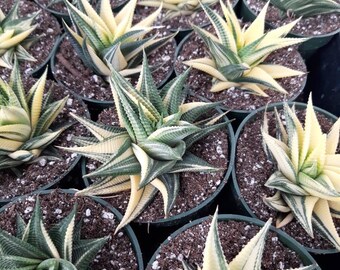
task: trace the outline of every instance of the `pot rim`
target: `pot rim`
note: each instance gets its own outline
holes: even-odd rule
[[[242,121],[237,130],[235,134],[235,141],[236,141],[233,155],[235,156],[235,160],[234,165],[232,172],[232,185],[238,199],[241,203],[243,208],[247,213],[249,215],[254,218],[258,218],[253,212],[244,199],[241,193],[238,183],[236,175],[236,167],[237,143],[238,139],[246,124],[255,118],[257,114],[262,112],[266,110],[271,112],[275,107],[279,108],[283,106],[284,102],[279,102],[277,103],[273,103],[268,106],[264,106],[255,110],[251,113]],[[308,252],[316,254],[328,254],[339,253],[339,251],[335,249],[317,249],[311,248],[304,246]],[[313,106],[316,112],[318,112],[324,115],[328,118],[335,122],[337,118],[336,116],[330,113],[325,110],[315,106]],[[288,106],[292,106],[294,103],[297,108],[306,108],[307,104],[299,102],[287,102]]]

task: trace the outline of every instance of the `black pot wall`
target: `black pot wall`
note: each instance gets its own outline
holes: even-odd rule
[[[340,54],[340,33],[335,35],[331,41],[323,48],[318,51],[316,55],[312,58],[308,64],[310,73],[309,79],[307,87],[313,94],[313,99],[315,105],[324,109],[336,115],[336,116],[340,116]]]

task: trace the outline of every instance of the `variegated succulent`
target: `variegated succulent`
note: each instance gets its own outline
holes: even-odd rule
[[[294,108],[290,108],[286,103],[284,106],[284,116],[285,126],[277,111],[275,111],[279,137],[275,138],[269,134],[266,113],[262,130],[263,141],[268,155],[273,158],[277,165],[277,170],[270,176],[265,185],[270,188],[277,190],[276,194],[272,197],[264,199],[266,204],[283,214],[277,221],[278,228],[289,223],[295,217],[308,234],[313,238],[313,228],[314,226],[340,251],[340,239],[333,222],[332,217],[340,218],[340,154],[336,154],[339,140],[340,119],[337,120],[328,134],[323,134],[312,104],[311,96],[309,100],[307,105],[304,126],[298,118]]]
[[[200,0],[202,1],[194,0],[165,0],[161,1],[157,0],[143,0],[138,2],[138,5],[153,7],[158,7],[162,5],[163,5],[163,8],[167,10],[167,12],[164,19],[167,20],[175,17],[181,15],[190,15],[197,11],[197,10],[201,9],[200,2],[203,4],[210,5],[214,4],[218,2],[218,0]]]
[[[207,237],[204,250],[203,259],[203,268],[197,267],[198,270],[231,270],[248,269],[252,269],[261,270],[261,262],[265,244],[266,237],[269,231],[270,225],[272,220],[270,218],[257,234],[247,243],[233,260],[229,263],[227,263],[220,240],[218,230],[217,224],[218,214],[217,208],[213,217]],[[318,268],[314,265],[307,266],[301,267],[295,270],[313,270]],[[196,269],[188,265],[183,259],[182,263],[183,263],[184,270],[192,270]]]
[[[73,270],[87,269],[97,253],[107,241],[108,237],[95,239],[80,239],[81,227],[81,223],[76,224],[75,220],[76,210],[76,205],[69,215],[52,227],[49,231],[45,228],[40,207],[39,199],[37,199],[32,216],[27,225],[20,215],[17,215],[17,235],[14,236],[0,229],[0,269],[4,270],[9,269],[26,269]]]
[[[0,8],[0,67],[12,68],[14,61],[14,55],[18,60],[35,61],[35,58],[28,53],[27,50],[37,39],[36,37],[28,37],[36,28],[38,24],[32,24],[39,12],[36,12],[29,16],[25,17],[19,17],[19,5],[20,1],[16,0],[11,9],[6,16]]]
[[[45,158],[55,158],[46,151],[44,151],[68,126],[66,125],[54,131],[48,129],[63,108],[66,101],[67,97],[55,102],[51,102],[51,89],[44,97],[45,84],[46,82],[47,68],[42,76],[31,88],[27,93],[24,89],[17,60],[15,62],[9,84],[4,81],[0,78],[0,169],[16,167],[24,163],[31,163],[37,161],[43,154]]]
[[[306,17],[330,13],[340,13],[340,4],[334,1],[330,0],[298,0],[300,1],[292,0],[270,0],[270,3],[279,8],[283,16],[286,16],[290,14],[293,14],[297,16]]]
[[[110,77],[111,71],[111,67],[120,72],[124,76],[135,74],[140,72],[143,55],[143,50],[148,54],[167,43],[175,34],[169,35],[164,37],[160,37],[156,34],[147,37],[146,34],[157,27],[151,26],[159,14],[162,7],[138,23],[132,26],[132,22],[137,0],[132,0],[119,12],[115,15],[113,14],[109,0],[101,0],[99,4],[99,10],[98,14],[86,0],[82,0],[78,1],[78,9],[66,0],[65,0],[70,16],[75,27],[78,31],[74,31],[64,22],[64,28],[71,38],[72,43],[85,65],[90,68],[99,75]]]
[[[184,64],[191,66],[204,72],[212,76],[213,87],[209,91],[218,92],[233,87],[249,90],[254,94],[264,96],[268,95],[263,91],[269,88],[285,94],[288,92],[274,79],[286,77],[302,75],[303,72],[291,69],[281,65],[262,63],[266,58],[270,54],[276,50],[289,46],[300,43],[307,39],[301,38],[284,38],[294,26],[298,20],[297,20],[271,31],[265,32],[265,17],[269,2],[267,3],[255,20],[249,27],[242,28],[229,2],[227,8],[221,0],[220,2],[226,21],[211,9],[203,4],[202,7],[212,23],[217,34],[217,37],[206,30],[195,26],[193,26],[196,33],[201,37],[208,48],[211,58],[202,58],[185,61]]]
[[[117,72],[113,70],[110,80],[111,87],[121,126],[106,126],[72,115],[80,122],[88,128],[95,138],[74,138],[79,147],[65,149],[97,160],[104,164],[93,172],[89,173],[85,177],[97,176],[101,178],[86,189],[79,191],[76,195],[106,195],[115,193],[125,190],[131,190],[131,195],[125,215],[117,230],[137,217],[152,200],[159,189],[163,197],[165,217],[167,216],[176,198],[180,184],[179,172],[206,172],[219,170],[190,152],[190,146],[198,140],[206,136],[211,132],[226,126],[226,122],[215,124],[223,114],[218,117],[196,120],[202,115],[217,105],[216,103],[193,102],[183,103],[188,91],[183,88],[188,72],[184,73],[166,84],[159,93],[156,87],[144,54],[143,68],[136,89]]]

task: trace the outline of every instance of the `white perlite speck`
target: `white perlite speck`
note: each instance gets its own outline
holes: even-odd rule
[[[91,216],[91,210],[90,209],[86,209],[85,214],[86,218],[87,217]]]
[[[105,219],[113,219],[114,218],[114,214],[109,212],[103,211],[102,212],[102,217]]]
[[[26,214],[27,214],[33,211],[33,207],[29,206],[24,210],[25,215]]]

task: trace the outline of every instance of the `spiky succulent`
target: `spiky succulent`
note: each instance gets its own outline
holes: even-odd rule
[[[284,38],[297,22],[297,20],[271,31],[265,32],[265,15],[269,3],[267,3],[255,20],[248,28],[242,28],[229,2],[227,8],[221,0],[220,2],[226,21],[220,16],[208,7],[204,5],[201,5],[212,23],[217,33],[217,37],[207,31],[199,27],[193,26],[194,30],[203,40],[208,47],[211,58],[202,58],[185,61],[184,64],[188,65],[207,73],[212,76],[213,85],[210,92],[218,92],[233,87],[249,90],[256,95],[267,96],[264,90],[269,88],[283,93],[287,93],[275,79],[280,78],[301,75],[305,73],[291,69],[281,65],[262,63],[271,52],[289,46],[300,43],[306,40],[302,38]]]
[[[336,154],[339,139],[340,119],[337,120],[328,134],[323,133],[312,105],[312,101],[310,96],[307,106],[304,127],[297,117],[294,107],[290,108],[286,103],[283,110],[286,128],[277,111],[275,111],[279,137],[274,139],[268,132],[268,127],[266,113],[262,130],[263,140],[269,155],[273,157],[277,165],[277,169],[266,182],[265,186],[278,190],[273,197],[265,198],[265,202],[271,207],[280,212],[285,216],[278,219],[277,226],[279,227],[283,226],[291,221],[294,216],[308,234],[313,238],[313,228],[314,226],[340,251],[340,239],[333,222],[332,217],[340,218],[340,154]]]
[[[306,17],[330,13],[340,13],[340,4],[334,1],[330,0],[298,0],[300,1],[292,0],[270,0],[270,3],[280,9],[282,15],[287,15],[291,13],[297,16]]]
[[[164,19],[167,20],[180,15],[190,15],[197,11],[197,10],[201,9],[200,2],[207,5],[211,5],[218,2],[218,0],[200,0],[202,1],[194,0],[165,0],[161,1],[157,0],[143,0],[138,2],[138,5],[154,7],[158,7],[162,5],[163,5],[163,8],[167,10],[167,12]]]
[[[75,224],[76,207],[75,205],[70,214],[58,223],[53,226],[49,231],[45,228],[40,207],[39,199],[37,199],[32,216],[27,226],[21,216],[17,214],[17,235],[14,236],[5,231],[0,230],[0,270],[17,269],[28,269],[71,270],[88,269],[89,264],[92,262],[95,256],[109,238],[87,239],[85,240],[80,238],[81,228],[81,222]]]
[[[43,151],[69,126],[66,125],[54,131],[48,129],[63,108],[66,101],[67,97],[55,102],[51,102],[51,89],[44,97],[45,83],[46,83],[47,69],[39,80],[26,93],[22,82],[18,63],[16,60],[11,76],[9,84],[4,81],[0,78],[0,169],[16,167],[24,163],[31,163],[38,160],[39,156],[49,154]]]
[[[0,8],[0,66],[3,67],[12,68],[14,61],[14,55],[18,60],[35,61],[35,58],[28,53],[27,50],[32,44],[37,38],[29,38],[29,35],[34,31],[37,26],[36,23],[34,26],[33,22],[39,12],[36,12],[29,16],[25,17],[19,17],[19,10],[18,10],[20,1],[16,0],[13,6],[6,16]]]
[[[213,217],[207,237],[204,250],[203,259],[203,268],[197,267],[198,270],[231,270],[248,269],[252,269],[261,270],[261,262],[265,244],[266,237],[269,231],[271,220],[270,218],[257,234],[247,243],[233,260],[228,264],[224,255],[218,232],[217,222],[218,216],[218,211],[217,208]],[[314,265],[309,265],[311,266],[300,267],[299,270],[312,270],[318,268]],[[190,266],[183,260],[182,262],[183,264],[184,270],[194,270],[194,268]]]
[[[163,197],[165,215],[167,216],[176,198],[180,184],[179,172],[208,172],[217,170],[205,161],[191,153],[189,149],[194,142],[206,136],[211,132],[226,126],[226,122],[215,124],[222,115],[210,119],[196,120],[202,115],[216,106],[216,103],[193,102],[183,103],[187,94],[183,86],[187,76],[187,72],[170,81],[159,93],[154,82],[144,54],[143,69],[136,89],[117,72],[113,70],[110,80],[111,87],[121,126],[107,126],[73,115],[76,119],[88,128],[95,138],[76,138],[75,141],[80,147],[69,148],[65,149],[97,160],[104,165],[84,177],[98,176],[102,177],[92,185],[85,189],[77,192],[77,195],[103,195],[115,193],[125,190],[131,190],[131,197],[124,217],[117,230],[138,216],[152,199],[159,189]]]
[[[64,22],[65,29],[68,33],[77,52],[86,66],[90,68],[99,75],[106,76],[110,76],[111,72],[109,67],[112,67],[123,75],[128,76],[140,72],[143,55],[143,49],[148,54],[167,43],[175,34],[157,38],[157,34],[146,37],[145,35],[155,28],[151,26],[161,11],[161,7],[156,11],[138,23],[132,26],[132,21],[137,0],[131,0],[120,12],[115,15],[113,14],[109,0],[101,0],[99,4],[99,10],[98,14],[86,0],[78,1],[78,9],[65,0],[70,16],[75,27],[78,31],[74,31]]]

